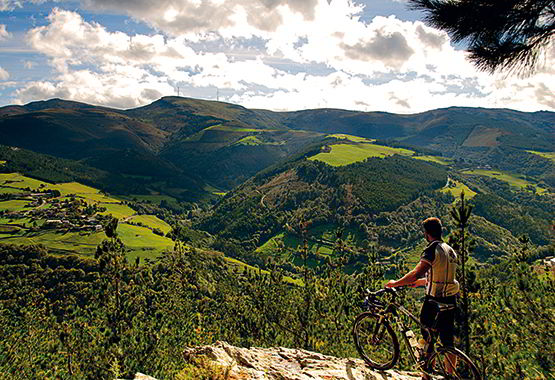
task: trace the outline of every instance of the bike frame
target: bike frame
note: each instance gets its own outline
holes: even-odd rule
[[[399,313],[404,315],[416,323],[421,329],[425,329],[429,334],[429,341],[426,343],[430,344],[435,338],[434,330],[421,324],[420,320],[417,318],[401,304],[394,302],[390,302],[385,308],[383,312],[377,312],[381,317],[387,320],[387,315],[392,315],[396,326],[401,334],[412,359],[416,365],[420,370],[425,372],[424,363],[416,357],[415,351],[411,345],[406,335],[408,328],[400,317]],[[440,342],[437,343],[442,346]]]

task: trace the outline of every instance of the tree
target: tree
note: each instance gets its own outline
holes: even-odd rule
[[[468,252],[467,241],[465,241],[465,236],[469,223],[469,219],[471,214],[472,208],[464,199],[464,190],[460,195],[460,200],[450,211],[451,216],[453,219],[458,230],[454,236],[457,241],[452,243],[459,250],[459,261],[461,264],[461,285],[463,316],[463,322],[462,324],[465,350],[469,355],[470,351],[469,310],[469,304],[467,280],[466,265],[465,265],[468,259]]]
[[[470,55],[470,60],[481,70],[488,71],[492,73],[497,70],[514,70],[522,72],[533,72],[537,65],[542,55],[553,41],[553,37],[555,33],[555,2],[551,0],[409,0],[410,5],[413,9],[422,10],[426,13],[425,20],[429,25],[446,31],[456,43],[466,41]]]

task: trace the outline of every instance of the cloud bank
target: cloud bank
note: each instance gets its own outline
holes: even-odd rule
[[[375,18],[367,22],[359,18],[364,6],[349,0],[214,0],[210,1],[164,0],[155,3],[145,0],[124,0],[117,2],[105,0],[85,0],[86,7],[125,14],[154,28],[152,34],[137,34],[109,31],[101,24],[85,21],[78,12],[55,8],[50,14],[46,25],[29,30],[25,38],[30,47],[47,57],[57,78],[29,83],[16,92],[16,102],[23,102],[52,97],[59,97],[122,108],[144,105],[164,95],[175,95],[178,86],[182,95],[215,99],[218,90],[220,99],[252,107],[280,110],[326,107],[411,113],[455,105],[464,106],[506,107],[524,110],[553,109],[555,105],[552,66],[553,52],[546,59],[546,69],[527,79],[496,77],[477,72],[465,58],[465,53],[452,47],[448,36],[419,22],[402,21],[393,16]]]

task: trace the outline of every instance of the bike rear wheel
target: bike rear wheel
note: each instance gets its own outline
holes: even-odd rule
[[[454,347],[439,347],[430,357],[427,361],[426,366],[426,372],[432,375],[434,380],[436,379],[461,380],[481,380],[481,377],[477,368],[466,354]]]
[[[369,366],[375,369],[384,370],[392,368],[396,363],[399,357],[399,344],[396,335],[388,322],[384,320],[380,322],[380,316],[370,312],[365,312],[357,316],[353,326],[352,333],[357,350],[359,354]]]

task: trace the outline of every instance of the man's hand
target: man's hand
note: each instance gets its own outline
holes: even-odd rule
[[[391,280],[384,286],[387,288],[392,288],[396,286],[397,281],[393,280]]]

